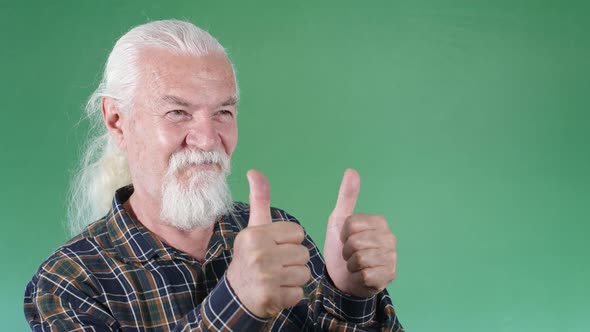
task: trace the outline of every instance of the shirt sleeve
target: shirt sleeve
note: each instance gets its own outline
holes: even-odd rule
[[[24,306],[25,315],[32,331],[120,331],[126,328],[139,331],[142,325],[140,317],[122,317],[116,318],[101,298],[101,293],[81,267],[70,260],[63,261],[51,265],[54,269],[48,271],[48,264],[44,265],[28,284],[25,291]],[[208,296],[203,301],[187,314],[168,328],[173,331],[260,331],[268,321],[257,317],[251,313],[241,304],[224,276]],[[68,271],[68,276],[64,275],[64,271]],[[60,266],[56,271],[55,266]]]
[[[387,291],[385,290],[373,296],[366,298],[357,297],[343,293],[332,284],[325,270],[315,294],[315,310],[314,321],[321,331],[358,331],[356,330],[403,332],[403,328],[397,317],[391,300]]]
[[[305,292],[309,296],[296,307],[306,304],[308,308],[307,317],[301,317],[290,319],[294,326],[299,322],[305,322],[298,326],[301,330],[328,331],[375,331],[404,332],[403,327],[399,321],[387,289],[369,298],[361,298],[346,294],[334,286],[326,270],[324,261],[316,245],[307,232],[303,243],[310,250],[310,260],[308,264],[313,278],[305,287]],[[281,219],[300,223],[297,219],[283,211],[277,209],[273,219]],[[288,309],[290,313],[283,313],[279,316],[287,319],[295,313],[304,311]]]
[[[269,319],[263,319],[256,316],[243,306],[227,281],[225,274],[217,285],[205,300],[195,309],[178,322],[177,327],[172,331],[260,331]]]
[[[26,287],[24,301],[24,313],[32,331],[118,331],[120,327],[119,323],[112,316],[107,308],[101,305],[85,292],[90,291],[91,286],[86,284],[87,290],[73,278],[69,278],[46,269],[43,265]],[[73,275],[79,274],[76,264],[55,262],[61,267],[70,268]]]

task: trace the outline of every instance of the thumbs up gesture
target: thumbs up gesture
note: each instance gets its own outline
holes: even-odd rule
[[[354,213],[355,207],[360,189],[360,176],[354,169],[348,169],[345,173],[341,184],[336,205],[328,220],[328,224],[324,249],[324,255],[328,273],[337,288],[346,293],[361,297],[369,297],[382,291],[396,277],[396,239],[390,230],[387,222],[384,217],[375,215]]]
[[[292,222],[272,222],[270,211],[270,186],[264,175],[258,171],[250,170],[247,175],[250,187],[250,214],[248,226],[237,234],[234,243],[233,257],[227,271],[227,280],[243,305],[254,314],[263,318],[274,316],[284,309],[295,306],[304,296],[303,287],[310,278],[311,274],[307,264],[310,258],[308,248],[301,244],[304,239],[304,232],[301,226]]]

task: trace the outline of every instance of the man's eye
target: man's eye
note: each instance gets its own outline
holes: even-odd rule
[[[226,116],[233,116],[233,113],[231,111],[227,110],[220,110],[217,112],[219,115]]]
[[[182,110],[173,110],[166,113],[166,117],[167,117],[172,120],[176,120],[176,121],[184,119],[190,117],[190,116],[186,111]]]

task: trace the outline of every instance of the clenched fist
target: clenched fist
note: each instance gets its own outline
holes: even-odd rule
[[[228,268],[227,275],[228,282],[244,306],[254,314],[263,318],[272,317],[284,309],[295,306],[304,296],[303,287],[312,276],[307,265],[310,258],[308,249],[301,244],[304,239],[304,231],[298,224],[290,222],[273,222],[270,213],[270,186],[263,174],[257,171],[252,170],[247,173],[250,189],[250,214],[248,227],[238,233],[234,242],[233,258]]]

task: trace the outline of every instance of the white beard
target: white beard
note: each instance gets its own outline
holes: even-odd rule
[[[225,153],[217,151],[206,152],[190,150],[175,153],[171,158],[168,169],[164,177],[161,192],[162,207],[159,218],[166,224],[183,231],[189,231],[199,227],[204,227],[212,225],[220,217],[231,212],[233,205],[231,194],[227,184],[226,178],[230,171],[229,158]],[[204,164],[206,163],[217,164],[221,169],[216,168],[207,170],[186,170],[187,178],[186,183],[181,183],[178,178],[177,172],[183,168],[195,164]]]

